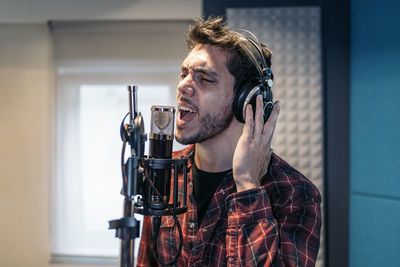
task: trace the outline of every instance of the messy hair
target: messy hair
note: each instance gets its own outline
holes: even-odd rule
[[[196,20],[194,25],[190,26],[186,36],[186,42],[190,51],[198,44],[207,44],[216,46],[229,53],[229,57],[227,63],[227,69],[235,77],[234,90],[235,93],[248,80],[257,76],[258,74],[257,70],[253,63],[247,56],[241,45],[241,43],[245,41],[239,33],[230,29],[221,16],[216,18],[200,19]],[[268,67],[271,67],[271,59],[272,53],[265,45],[261,44],[265,60]]]

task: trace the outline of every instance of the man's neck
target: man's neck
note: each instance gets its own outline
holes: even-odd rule
[[[219,172],[227,170],[232,168],[232,163],[233,157],[236,147],[237,142],[242,133],[243,125],[238,122],[234,120],[225,131],[215,136],[200,143],[195,143],[195,160],[196,166],[200,169],[204,171],[213,172]]]

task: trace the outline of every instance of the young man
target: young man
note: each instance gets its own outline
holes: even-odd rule
[[[179,143],[191,145],[183,150],[174,153],[174,158],[189,157],[189,180],[188,210],[185,214],[178,216],[183,232],[183,247],[174,264],[180,266],[314,266],[318,252],[321,222],[320,209],[321,197],[316,187],[301,174],[272,152],[271,141],[279,113],[279,102],[275,102],[273,110],[268,120],[264,124],[261,95],[257,97],[255,113],[247,104],[244,124],[239,122],[233,115],[232,104],[236,93],[240,90],[244,82],[257,74],[254,65],[245,54],[241,45],[245,40],[237,33],[230,30],[220,19],[198,20],[187,34],[189,53],[182,65],[181,80],[178,86],[178,112],[176,122],[176,138]],[[179,247],[179,236],[172,217],[164,216],[157,241],[151,239],[151,218],[145,216],[138,260],[138,266],[158,266],[153,254],[153,242],[157,242],[157,251],[159,259],[164,263],[172,260]],[[271,52],[264,46],[264,54],[270,67]]]

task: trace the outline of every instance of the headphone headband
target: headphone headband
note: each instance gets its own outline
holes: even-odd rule
[[[242,49],[253,64],[256,68],[259,74],[260,80],[268,86],[271,87],[273,86],[273,74],[270,68],[271,63],[269,61],[267,62],[263,51],[263,47],[255,35],[251,32],[247,30],[241,30],[252,37],[247,37],[242,34],[238,32],[240,36],[241,41],[240,45]]]
[[[236,95],[233,105],[235,116],[239,121],[244,122],[245,116],[245,111],[247,104],[251,104],[255,111],[255,100],[257,95],[261,94],[263,97],[264,122],[267,120],[272,110],[273,104],[272,100],[273,98],[271,87],[273,86],[273,74],[269,66],[271,65],[269,59],[267,63],[263,50],[263,47],[254,34],[246,30],[242,30],[252,37],[247,37],[240,33],[240,45],[247,58],[252,62],[258,73],[257,77],[246,81]]]

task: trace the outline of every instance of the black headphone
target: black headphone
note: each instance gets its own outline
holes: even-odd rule
[[[256,96],[260,94],[263,96],[263,105],[264,123],[268,120],[273,108],[273,96],[271,88],[273,85],[273,74],[270,68],[267,64],[261,45],[253,34],[249,33],[255,38],[247,38],[242,35],[241,40],[242,38],[241,46],[246,55],[256,68],[258,73],[256,76],[244,82],[242,86],[237,90],[233,104],[233,112],[237,120],[243,123],[245,122],[245,113],[247,104],[251,104],[254,113],[256,109]]]

